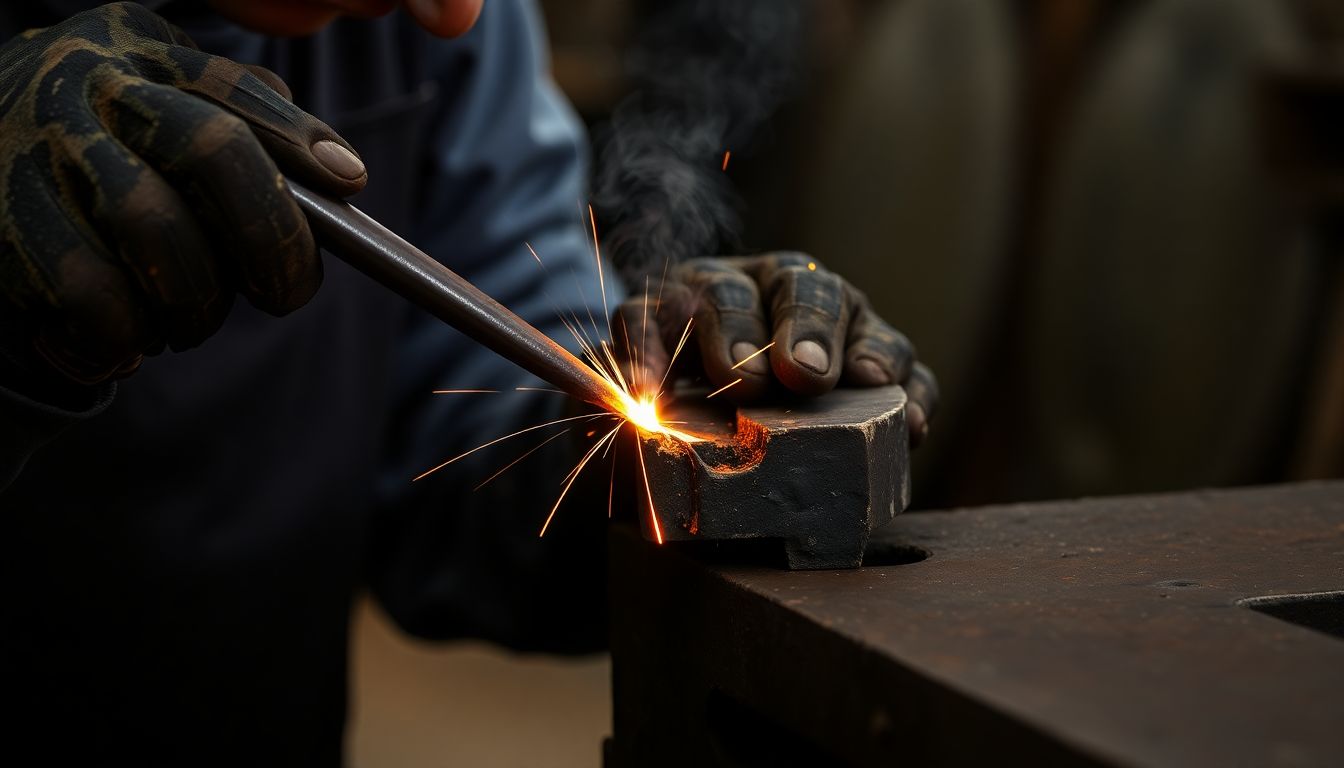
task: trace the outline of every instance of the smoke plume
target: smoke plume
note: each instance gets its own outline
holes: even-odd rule
[[[763,123],[796,89],[806,57],[804,27],[811,0],[653,0],[626,66],[637,89],[614,110],[610,122],[597,131],[599,161],[593,200],[605,223],[604,246],[629,286],[642,285],[645,275],[660,273],[665,262],[730,251],[739,245],[741,225],[736,195],[721,165],[725,150],[737,158],[746,154]]]

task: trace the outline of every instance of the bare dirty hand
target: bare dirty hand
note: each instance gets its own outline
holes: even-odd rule
[[[321,283],[321,262],[305,219],[283,184],[279,168],[317,189],[344,196],[363,188],[367,172],[351,147],[325,124],[289,103],[287,87],[272,73],[200,52],[182,32],[136,3],[117,3],[81,13],[55,26],[27,33],[0,48],[0,317],[11,354],[44,362],[74,381],[88,384],[133,371],[144,355],[196,346],[220,327],[237,292],[262,310],[281,316],[307,303]]]
[[[912,343],[873,312],[864,293],[807,255],[792,251],[765,255],[692,259],[671,267],[661,285],[651,282],[647,292],[627,300],[616,310],[613,324],[617,351],[640,350],[634,355],[641,381],[660,381],[690,319],[692,329],[672,375],[702,373],[714,388],[726,388],[722,395],[744,403],[762,397],[776,382],[794,393],[812,396],[825,394],[840,384],[861,387],[901,384],[909,396],[907,415],[913,445],[924,438],[938,398],[937,382],[929,368],[917,362]]]

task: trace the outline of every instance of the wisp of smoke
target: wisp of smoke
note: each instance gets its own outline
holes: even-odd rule
[[[665,264],[737,247],[741,235],[736,196],[719,163],[726,150],[743,157],[763,123],[796,90],[806,55],[804,28],[811,0],[659,0],[651,4],[628,64],[636,90],[615,109],[609,123],[598,130],[599,164],[592,201],[604,220],[604,246],[629,287],[643,286],[645,276],[657,276]]]

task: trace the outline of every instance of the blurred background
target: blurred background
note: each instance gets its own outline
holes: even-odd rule
[[[640,88],[648,70],[631,64],[657,45],[671,5],[720,16],[796,66],[787,100],[699,163],[726,176],[740,201],[739,245],[747,250],[804,249],[866,291],[880,313],[909,336],[942,382],[942,404],[929,440],[916,456],[913,509],[1344,476],[1344,4],[1334,0],[591,0],[545,1],[557,81],[599,138],[616,107]],[[601,660],[512,659],[486,648],[422,648],[397,638],[370,609],[360,615],[353,752],[354,765],[598,765],[600,737],[609,731],[606,670]],[[512,686],[528,692],[507,700],[495,694]],[[726,173],[719,169],[722,149],[733,152]],[[802,24],[779,22],[795,12]]]

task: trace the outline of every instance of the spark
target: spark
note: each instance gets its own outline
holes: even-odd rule
[[[524,241],[524,244],[533,257],[541,267],[545,270],[545,266],[536,251],[533,247],[529,242]]]
[[[601,446],[618,432],[622,425],[618,425],[591,447],[567,478],[563,490],[545,521],[538,536],[543,537],[568,491],[584,467]],[[661,535],[659,535],[659,543],[661,543]]]
[[[706,400],[719,394],[741,382],[744,379],[738,378],[732,382],[709,394],[706,396]]]
[[[642,357],[647,348],[648,307],[649,287],[649,276],[646,275],[646,282],[642,308],[642,333],[641,344],[639,350]],[[642,362],[637,367],[642,371],[643,369]]]
[[[731,367],[734,370],[756,357],[762,354],[774,346],[775,342],[773,341],[749,355]]]
[[[592,420],[611,416],[607,412],[597,414],[587,414],[559,419],[532,426],[495,439],[476,447],[445,461],[413,478],[413,482],[418,481],[457,461],[482,449],[499,443],[505,440],[527,433],[559,424],[583,419]]]
[[[608,327],[608,336],[611,337],[610,320],[610,312],[608,307],[603,268],[600,252],[600,245],[597,232],[594,213],[591,203],[588,207],[589,218],[592,230],[595,256],[598,272],[600,288],[602,295],[604,315],[607,319]]]
[[[655,311],[661,308],[663,289],[665,285],[668,270],[670,262],[670,257],[664,259],[664,267],[660,281],[660,287],[657,299],[655,302]]]
[[[721,170],[726,172],[730,158],[731,152],[726,149],[723,156]]]
[[[672,370],[675,362],[689,337],[693,321],[693,318],[689,318],[677,345],[669,361],[667,368],[659,385],[660,392],[665,385],[668,377]]]
[[[810,262],[806,265],[809,271],[814,271],[818,268],[815,262]]]
[[[473,488],[473,491],[477,491],[532,454],[549,443],[562,436],[569,433],[571,429],[567,428],[547,438],[542,442],[532,448],[496,472]]]
[[[647,470],[643,456],[642,446],[636,444],[637,453],[641,467],[641,472],[649,506],[649,513],[656,540],[660,546],[663,542],[663,537],[656,513],[649,483]]]
[[[609,485],[608,510],[608,518],[611,519],[613,515],[614,481],[615,475],[615,471],[617,460],[615,455],[613,455],[611,465]]]
[[[651,311],[658,317],[670,262],[666,259],[656,301],[651,309],[651,277],[646,277],[638,347],[623,314],[618,318],[622,323],[625,359],[632,365],[628,377],[617,355],[594,208],[588,204],[584,230],[590,230],[607,332],[604,336],[576,273],[571,269],[588,322],[570,305],[563,312],[548,288],[546,292],[561,326],[573,337],[582,356],[610,389],[609,412],[593,413],[552,420],[503,435],[449,459],[413,478],[420,480],[472,454],[521,435],[563,424],[569,425],[541,441],[486,478],[475,489],[482,488],[548,444],[578,430],[594,441],[562,481],[560,493],[538,533],[543,537],[577,478],[594,460],[611,454],[607,515],[613,515],[617,437],[628,423],[633,428],[651,524],[658,544],[664,540],[654,503],[641,441],[646,434],[687,444],[702,442],[705,438],[674,428],[686,422],[663,420],[658,406],[677,360],[692,334],[694,319],[689,317],[656,388],[647,387],[656,371],[645,370]],[[500,393],[499,389],[433,389],[434,394]],[[519,386],[512,391],[567,394],[551,387]],[[543,270],[548,270],[536,249],[529,242],[523,242],[531,256]],[[589,429],[589,423],[614,419],[614,426]],[[739,365],[768,349],[769,345],[741,361]],[[724,167],[726,171],[729,153],[725,152]]]

